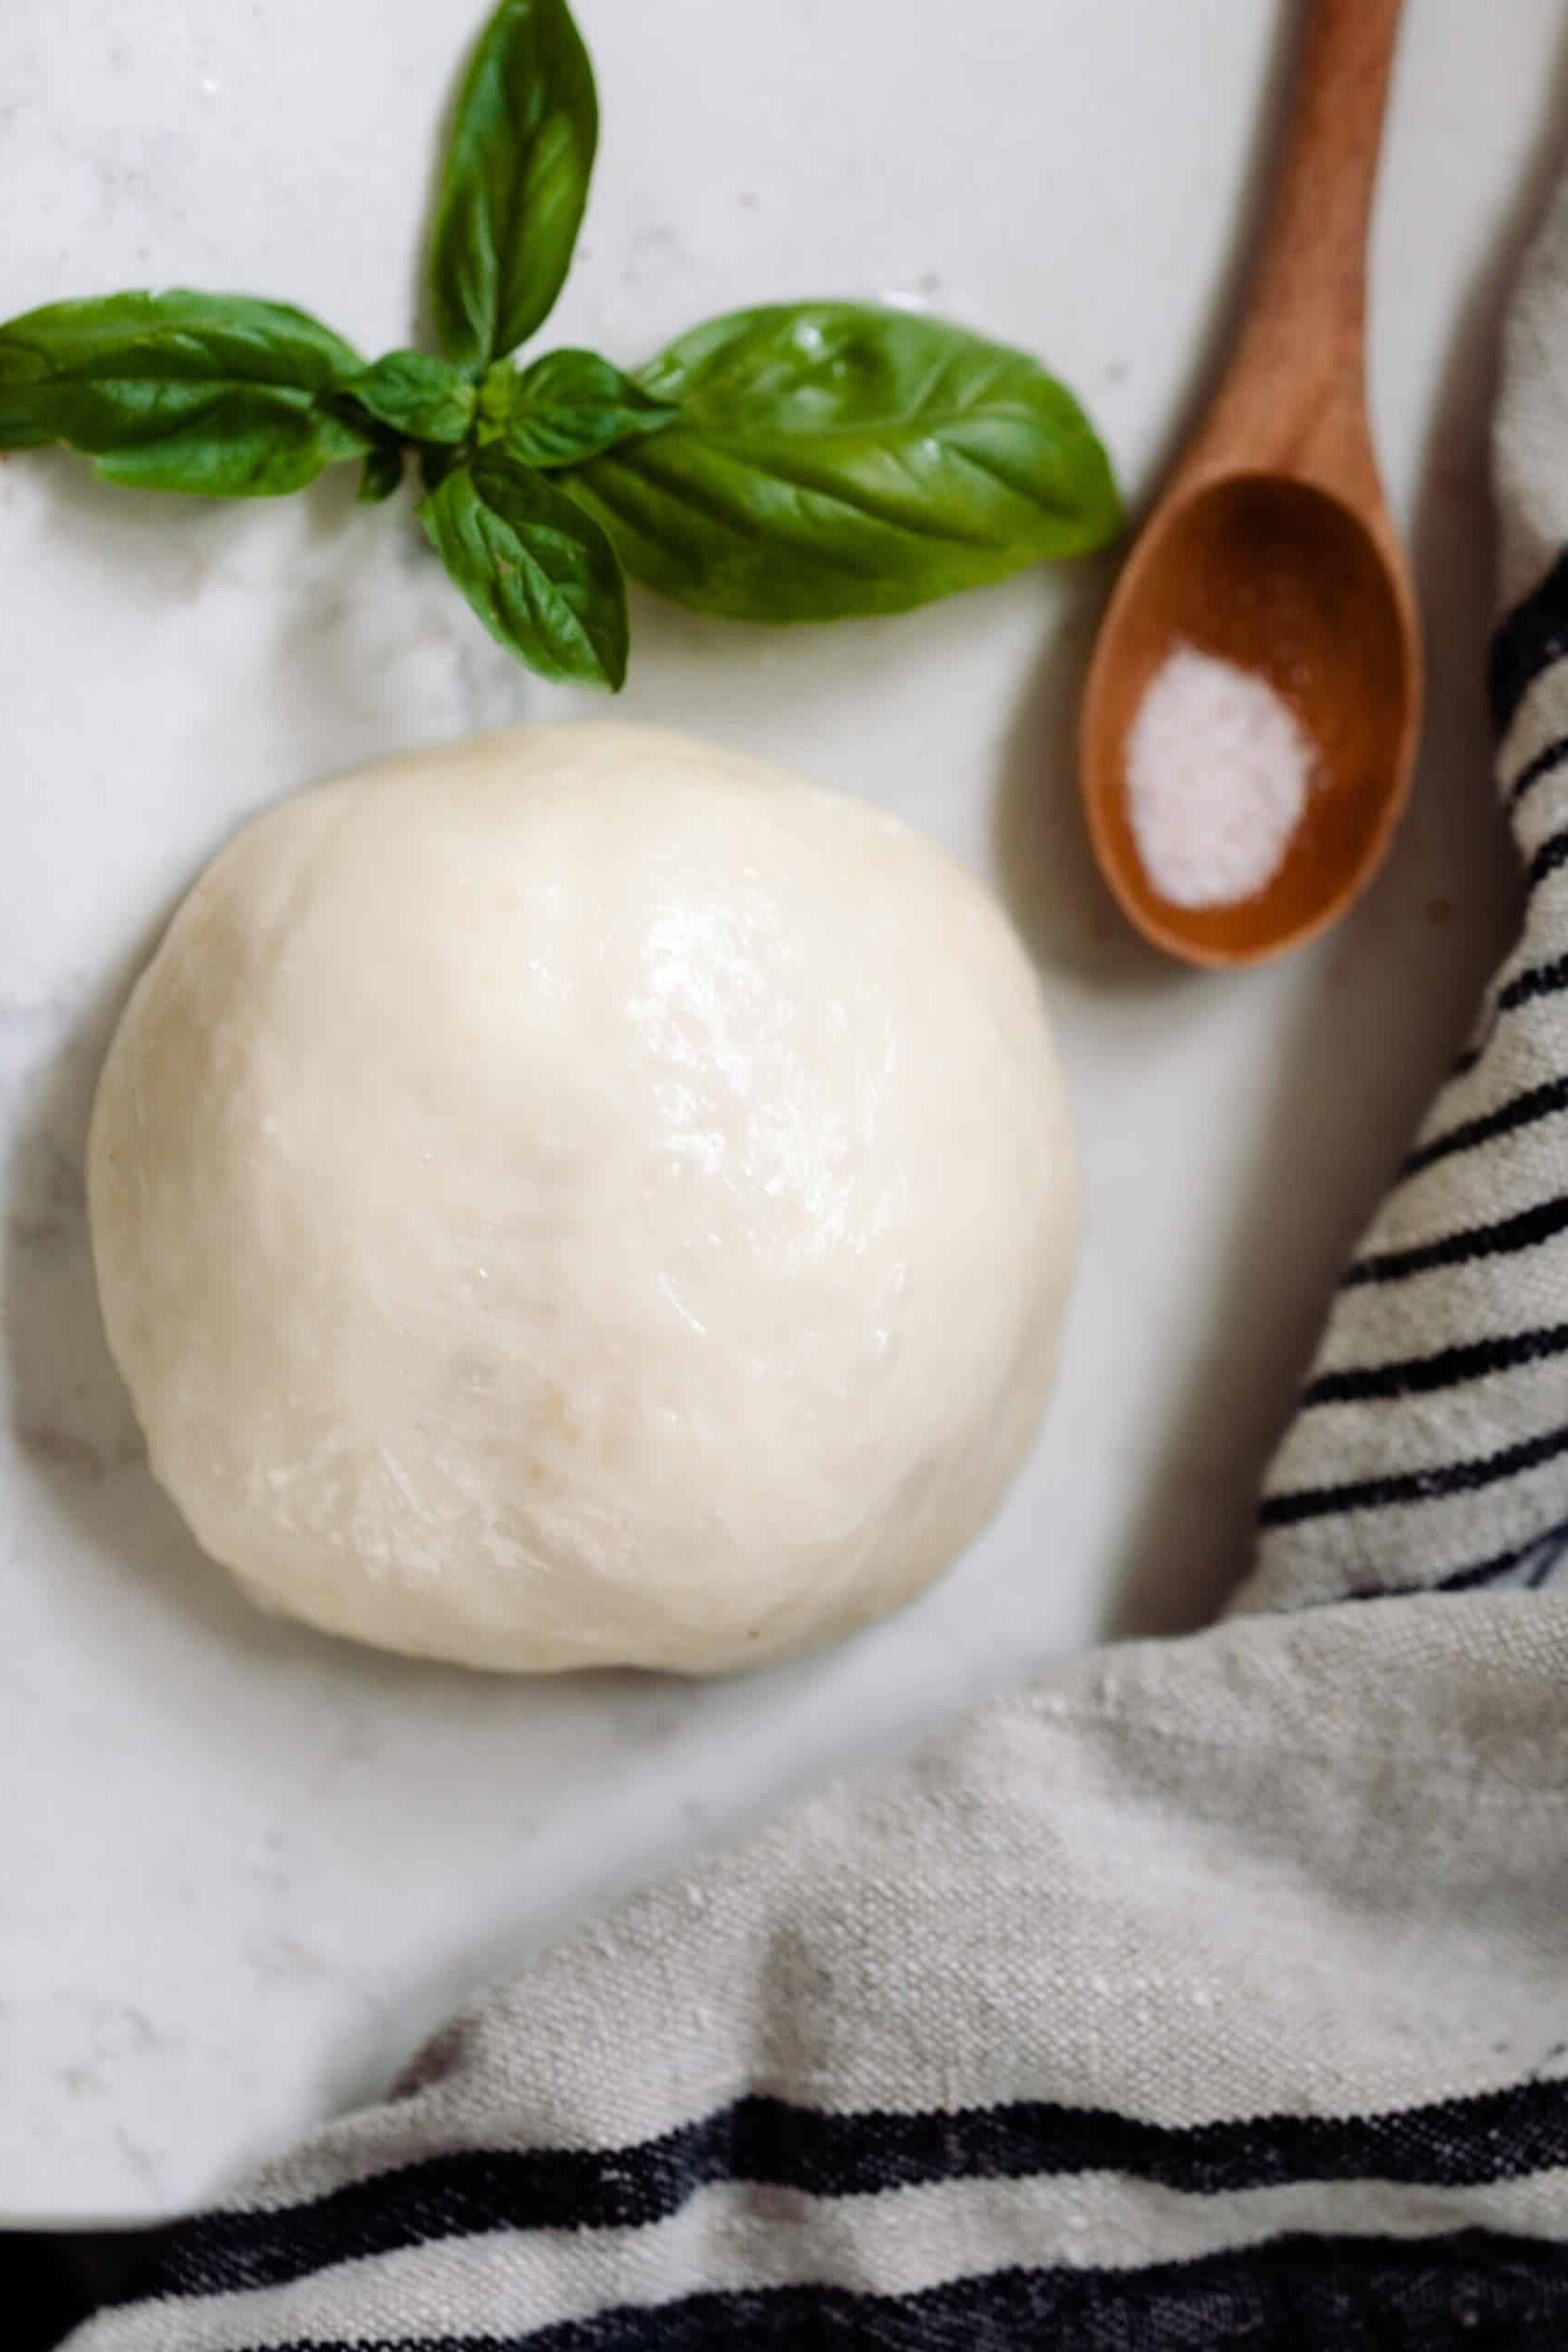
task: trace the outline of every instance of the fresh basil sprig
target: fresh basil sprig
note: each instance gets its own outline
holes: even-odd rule
[[[191,292],[129,293],[47,306],[0,326],[0,449],[67,444],[120,485],[220,496],[276,495],[302,488],[333,462],[359,460],[362,500],[389,498],[417,457],[424,530],[456,584],[496,639],[546,677],[619,688],[626,673],[628,629],[624,571],[702,612],[774,623],[894,612],[1106,542],[1121,527],[1120,502],[1104,451],[1073,397],[1027,356],[935,320],[856,304],[817,302],[742,311],[697,328],[635,375],[575,347],[514,365],[511,356],[547,317],[566,277],[586,204],[599,125],[592,66],[566,0],[501,0],[479,39],[457,97],[435,204],[428,277],[439,354],[399,349],[370,364],[319,320],[280,303]]]

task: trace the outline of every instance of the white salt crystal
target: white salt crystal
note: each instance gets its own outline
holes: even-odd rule
[[[1166,660],[1145,693],[1129,735],[1126,779],[1131,826],[1147,877],[1159,897],[1175,905],[1194,908],[1240,902],[1260,891],[1277,874],[1305,807],[1314,764],[1314,750],[1293,713],[1264,677],[1180,644]]]

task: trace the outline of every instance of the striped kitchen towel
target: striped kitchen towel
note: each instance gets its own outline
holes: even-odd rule
[[[1561,191],[1524,272],[1506,330],[1495,442],[1506,616],[1494,639],[1488,684],[1499,741],[1498,776],[1521,856],[1528,895],[1522,936],[1492,987],[1479,1022],[1343,1282],[1316,1363],[1266,1483],[1259,1567],[1235,1605],[1273,1611],[1365,1595],[1543,1586],[1568,1563],[1568,187]]]
[[[1568,1591],[1548,1590],[1568,1521],[1568,195],[1536,248],[1510,335],[1499,444],[1513,606],[1493,662],[1505,782],[1531,887],[1524,939],[1344,1287],[1298,1418],[1268,1481],[1259,1568],[1242,1610],[1203,1636],[1113,1650],[1064,1668],[895,1772],[820,1796],[749,1847],[649,1894],[491,1996],[434,2040],[385,2104],[331,2124],[209,2211],[168,2228],[141,2287],[79,2331],[73,2352],[1183,2352],[1562,2347],[1568,2339]]]

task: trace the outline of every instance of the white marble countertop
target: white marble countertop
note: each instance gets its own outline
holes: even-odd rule
[[[893,806],[995,876],[1040,955],[1085,1137],[1089,1232],[1057,1403],[1031,1468],[990,1534],[948,1580],[897,1621],[798,1668],[705,1687],[611,1677],[532,1687],[395,1663],[261,1621],[202,1560],[152,1483],[99,1337],[81,1206],[81,1138],[107,1023],[172,901],[241,817],[298,785],[408,742],[581,705],[513,669],[443,582],[403,511],[355,509],[346,478],[275,507],[215,507],[107,492],[75,459],[28,456],[0,466],[0,2219],[151,2214],[196,2199],[303,2123],[372,2088],[448,2007],[592,1902],[843,1762],[900,1742],[1043,1660],[1108,1633],[1194,1624],[1246,1560],[1252,1481],[1298,1374],[1331,1272],[1458,1035],[1509,910],[1509,875],[1488,792],[1480,668],[1490,594],[1483,437],[1501,276],[1540,188],[1568,66],[1558,0],[1411,0],[1374,250],[1373,400],[1391,494],[1413,542],[1431,633],[1430,731],[1411,818],[1376,892],[1322,948],[1251,977],[1198,980],[1138,950],[1093,882],[1074,806],[1071,718],[1108,567],[1044,573],[899,622],[773,636],[638,605],[626,714],[728,739]],[[923,302],[1038,349],[1087,397],[1134,498],[1147,491],[1203,383],[1231,296],[1286,13],[1255,0],[580,0],[600,76],[605,130],[583,254],[550,333],[635,361],[684,325],[743,301],[828,291]],[[401,0],[9,0],[0,121],[0,316],[64,294],[170,281],[272,293],[316,308],[372,352],[406,339],[434,130],[474,7]]]

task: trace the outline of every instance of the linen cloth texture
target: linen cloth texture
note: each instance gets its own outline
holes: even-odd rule
[[[1542,1585],[1568,1556],[1568,185],[1562,187],[1527,262],[1506,333],[1495,443],[1506,615],[1494,640],[1488,684],[1500,744],[1497,776],[1516,836],[1528,892],[1522,934],[1490,989],[1478,1024],[1345,1276],[1310,1380],[1265,1483],[1259,1565],[1235,1606],[1281,1610],[1361,1594]]]
[[[840,1788],[573,1940],[437,2036],[386,2104],[331,2124],[209,2211],[170,2226],[140,2292],[79,2330],[73,2352],[963,2352],[1554,2346],[1568,2342],[1568,1592],[1544,1589],[1568,1513],[1568,198],[1561,198],[1531,258],[1509,334],[1498,445],[1511,608],[1493,656],[1501,767],[1531,892],[1523,935],[1336,1305],[1303,1409],[1269,1477],[1259,1570],[1241,1611],[1202,1636],[1100,1653],[990,1708],[901,1770]]]

